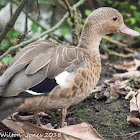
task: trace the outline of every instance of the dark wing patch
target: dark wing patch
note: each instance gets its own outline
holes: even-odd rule
[[[28,89],[38,84],[43,81],[46,77],[46,66],[34,74],[33,75],[29,75],[29,76],[25,74],[25,69],[24,69],[15,75],[12,79],[7,85],[5,88],[4,94],[1,96],[6,97],[18,96],[19,93],[23,92]]]
[[[35,92],[41,93],[50,92],[54,87],[58,85],[56,82],[55,77],[54,79],[46,78],[42,81],[42,82],[35,86],[29,89],[30,90],[34,91]]]

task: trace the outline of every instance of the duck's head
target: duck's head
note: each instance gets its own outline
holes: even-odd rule
[[[103,7],[95,10],[89,15],[86,21],[83,29],[82,32],[79,42],[78,46],[83,48],[87,48],[90,50],[97,50],[97,52],[99,51],[98,48],[99,45],[101,40],[104,35],[116,32],[118,32],[133,36],[139,36],[140,34],[140,33],[133,30],[129,28],[124,24],[122,15],[121,14],[119,11],[113,8],[107,7]]]
[[[89,16],[86,21],[86,25],[87,23],[91,28],[91,26],[96,27],[95,31],[103,35],[112,33],[117,32],[119,32],[133,36],[139,36],[140,34],[140,33],[137,32],[131,29],[130,29],[124,24],[122,15],[121,14],[119,11],[113,8],[107,7],[101,7],[103,8],[99,8],[93,11]]]

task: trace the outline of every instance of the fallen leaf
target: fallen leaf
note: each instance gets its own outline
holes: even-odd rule
[[[140,115],[138,111],[132,111],[131,113],[130,111],[128,118],[127,116],[127,121],[137,125],[140,126],[140,118],[139,120]]]
[[[114,65],[113,67],[116,69],[122,70],[131,71],[137,70],[140,65],[140,60],[136,59],[133,60],[135,61],[129,61],[131,62],[125,61],[124,60],[122,65]]]
[[[136,94],[138,94],[134,91],[132,91],[132,88],[125,97],[125,99],[129,99],[131,97],[135,97]]]
[[[106,80],[104,81],[101,86],[95,87],[95,88],[92,92],[99,92],[103,94],[99,94],[99,93],[97,94],[95,93],[95,98],[98,99],[102,99],[103,97],[105,98],[106,96],[107,100],[106,103],[109,103],[117,99],[118,99],[118,98],[122,93],[123,95],[122,90],[123,89],[124,89],[128,86],[129,80],[123,80],[119,78],[118,79],[116,78],[112,78],[108,80]]]
[[[139,113],[140,113],[140,89],[138,90],[137,99],[137,105]]]
[[[44,127],[40,127],[30,123],[24,122],[18,122],[11,120],[6,119],[1,122],[5,125],[15,133],[20,135],[20,137],[22,140],[26,140],[28,137],[28,140],[35,140],[48,139],[50,138],[52,140],[103,140],[103,139],[90,124],[83,122],[84,123],[69,126],[57,129],[51,129]]]
[[[113,76],[117,78],[117,77],[124,78],[128,78],[133,76],[136,77],[140,77],[140,71],[139,71],[135,70],[137,71],[132,71],[119,74],[114,74]]]
[[[104,82],[104,86],[102,87],[107,88],[105,89],[109,91],[109,94],[113,95],[114,94],[121,94],[120,89],[122,89],[126,87],[127,87],[127,86],[129,82],[129,80],[121,80],[123,79],[118,80],[113,78],[109,80],[105,80]]]
[[[134,59],[134,61],[137,69],[140,65],[140,60],[138,59]]]
[[[131,100],[130,101],[130,112],[127,118],[127,121],[135,124],[139,126],[140,126],[140,88],[136,93],[132,92],[134,93],[130,92],[132,93],[129,92],[129,96],[131,94],[133,96]]]

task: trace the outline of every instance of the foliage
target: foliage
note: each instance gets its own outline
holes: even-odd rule
[[[12,46],[16,45],[15,38],[16,40],[16,37],[20,35],[20,32],[17,31],[13,29],[11,30],[10,30],[6,36],[6,37],[2,42],[0,46],[0,51],[5,51],[10,47],[8,46]],[[1,62],[7,64],[9,64],[12,60],[13,56],[11,55],[9,55],[7,56],[0,61]]]
[[[67,18],[67,22],[70,27],[74,26],[73,25],[73,23],[70,18]]]
[[[13,58],[11,54],[8,55],[1,60],[2,63],[6,64],[10,64]]]
[[[56,4],[56,0],[38,0],[38,3],[41,4],[45,4],[55,6]]]
[[[95,1],[89,0],[84,4],[82,8],[79,8],[80,12],[81,12],[83,17],[82,19],[83,23],[84,23],[87,16],[95,9],[99,7],[107,6],[108,7],[112,7],[118,9],[123,14],[124,18],[124,22],[131,28],[140,32],[140,13],[139,9],[140,5],[140,0],[130,1],[132,0],[120,1],[122,0],[115,1],[111,0],[105,1],[99,0]],[[49,6],[52,11],[52,17],[51,22],[56,24],[67,10],[60,4],[61,0],[38,0],[38,1],[40,8],[40,12],[42,7],[43,9],[47,4],[47,8]],[[0,45],[0,55],[12,46],[16,45],[15,38],[20,35],[23,34],[13,29],[9,31],[6,37]],[[65,38],[65,37],[71,30],[73,26],[73,21],[69,18],[68,17],[65,23],[60,29],[60,37]],[[32,26],[32,31],[33,35],[29,36],[27,34],[27,38],[25,39],[32,38],[35,33],[39,31],[39,25],[34,22],[33,22],[31,28]],[[112,35],[110,36],[116,40],[122,40],[123,35],[119,34]],[[1,0],[0,2],[0,6],[1,8],[5,6],[9,2],[11,2],[11,0]],[[16,54],[13,54],[3,59],[2,62],[7,63],[8,63],[12,60],[9,60]],[[35,9],[33,8],[32,10],[32,8],[28,11],[36,13],[38,16],[38,9],[36,8],[36,11],[34,11]],[[36,7],[36,3],[37,2],[33,1],[32,2],[33,7]],[[39,33],[41,33],[45,31],[42,27]],[[58,5],[60,6],[56,11],[54,7],[57,7]],[[75,1],[73,1],[73,3],[69,1],[71,5],[75,3]],[[54,17],[57,13],[59,16],[59,19],[58,16]],[[62,11],[64,12],[60,12],[60,15],[59,15],[59,11],[63,10]],[[20,1],[18,0],[17,0],[18,2]],[[140,36],[139,39],[140,41]]]
[[[87,9],[84,11],[86,16],[88,16],[92,11],[88,9]]]
[[[1,0],[0,3],[0,5],[5,5],[12,0]]]
[[[109,1],[104,1],[103,5],[101,6],[108,6],[113,7],[119,10],[123,14],[125,23],[127,24],[131,24],[129,25],[135,29],[135,30],[140,31],[140,26],[139,28],[140,22],[140,10],[139,12],[140,8],[139,10],[140,4],[140,0],[132,1],[131,0],[121,1],[107,0]]]
[[[61,28],[61,35],[64,36],[70,31],[66,28]]]

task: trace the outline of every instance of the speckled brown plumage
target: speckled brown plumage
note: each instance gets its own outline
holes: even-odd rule
[[[44,111],[48,109],[59,108],[68,108],[70,105],[79,103],[81,101],[87,97],[91,92],[97,83],[99,79],[100,75],[101,67],[100,61],[100,57],[94,55],[94,58],[93,56],[89,57],[89,55],[86,55],[85,58],[85,62],[84,67],[78,69],[76,73],[73,74],[73,79],[69,82],[71,82],[69,86],[65,88],[61,88],[59,85],[52,90],[49,95],[44,97],[45,96],[34,97],[34,99],[32,98],[28,98],[25,100],[25,104],[20,107],[19,106],[19,111],[32,112],[36,111],[36,110],[40,111]],[[40,101],[42,102],[39,102]]]

